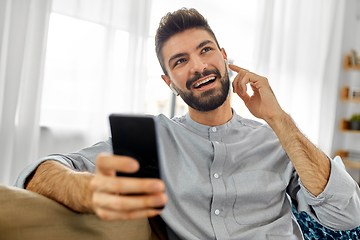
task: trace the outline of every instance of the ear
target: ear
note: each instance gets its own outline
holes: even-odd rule
[[[223,58],[227,60],[227,56],[226,52],[224,48],[221,48],[221,52],[223,56]]]
[[[169,77],[165,75],[161,75],[161,77],[168,86],[170,86],[170,84],[171,82]]]

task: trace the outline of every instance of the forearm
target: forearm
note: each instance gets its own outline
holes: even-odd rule
[[[89,187],[90,182],[93,177],[93,174],[85,172],[77,172],[56,161],[44,161],[37,169],[32,177],[28,182],[25,189],[38,193],[56,201],[66,206],[75,211],[87,213],[93,212],[91,199],[92,197],[92,192]]]
[[[303,184],[312,194],[316,196],[323,192],[327,184],[330,174],[330,162],[326,155],[322,152],[314,145],[301,133],[292,120],[281,108],[277,101],[275,96],[266,78],[250,72],[248,70],[229,64],[229,68],[238,73],[233,82],[233,89],[239,96],[253,115],[266,121],[274,131],[278,137],[283,147],[293,164]],[[246,92],[248,82],[254,92],[251,96]]]
[[[328,157],[304,136],[296,126],[289,115],[284,112],[276,119],[266,120],[278,137],[284,149],[288,155],[294,166],[303,184],[309,192],[310,192],[315,196],[319,195],[326,188],[330,174],[330,163]]]

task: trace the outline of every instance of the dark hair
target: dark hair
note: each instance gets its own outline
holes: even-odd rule
[[[189,29],[197,28],[206,30],[215,40],[217,45],[220,50],[220,47],[215,36],[215,35],[208,24],[207,20],[195,9],[191,8],[190,9],[182,8],[172,13],[167,13],[160,21],[159,26],[156,33],[155,40],[155,45],[157,57],[164,73],[164,74],[168,76],[164,63],[164,59],[162,54],[162,50],[163,46],[168,39],[174,35],[182,32]]]

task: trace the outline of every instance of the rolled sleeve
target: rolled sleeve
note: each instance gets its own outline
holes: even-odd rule
[[[57,161],[72,169],[79,171],[87,171],[93,173],[95,172],[95,163],[97,155],[104,152],[107,153],[112,153],[112,141],[110,137],[107,141],[103,141],[95,144],[91,147],[85,148],[76,153],[72,153],[67,155],[58,154],[50,155],[46,157],[42,158],[34,163],[33,163],[28,166],[21,172],[16,181],[15,186],[21,188],[25,188],[25,184],[27,180],[33,173],[37,169],[39,165],[46,161],[52,160],[53,161]]]
[[[60,155],[53,155],[46,157],[42,158],[34,163],[33,163],[29,165],[25,168],[22,171],[19,175],[16,181],[15,186],[15,187],[24,188],[25,188],[25,184],[29,176],[33,175],[32,174],[43,162],[51,160],[53,161],[57,161],[71,168],[74,168],[72,163],[69,163],[69,161],[67,161]]]
[[[299,183],[301,187],[301,194],[303,198],[313,211],[308,212],[312,217],[316,219],[324,226],[334,230],[345,230],[352,229],[360,225],[360,199],[359,201],[360,193],[359,186],[346,171],[342,166],[330,159],[331,167],[331,173],[327,184],[323,192],[316,197],[307,190],[299,178]]]

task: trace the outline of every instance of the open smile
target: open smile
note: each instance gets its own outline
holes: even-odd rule
[[[193,84],[193,88],[197,90],[203,91],[208,89],[212,87],[213,86],[215,81],[217,77],[213,75],[211,76],[207,76],[201,79],[200,79]]]

